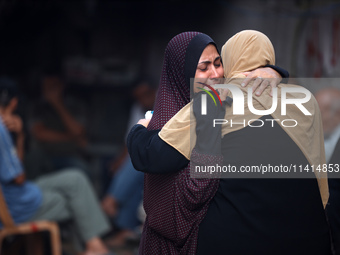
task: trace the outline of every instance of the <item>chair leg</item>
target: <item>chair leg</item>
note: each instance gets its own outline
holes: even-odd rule
[[[0,234],[0,255],[4,252],[2,252],[3,249],[2,245],[4,237]]]
[[[61,255],[61,242],[60,238],[59,229],[58,225],[56,223],[52,223],[54,224],[50,226],[50,236],[52,251],[52,255]]]
[[[4,235],[1,231],[0,236],[0,255],[2,255],[4,252],[3,242],[6,236],[7,235]]]

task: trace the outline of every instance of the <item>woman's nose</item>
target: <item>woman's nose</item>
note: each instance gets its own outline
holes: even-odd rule
[[[218,78],[219,75],[218,72],[217,68],[214,66],[213,65],[210,78]]]

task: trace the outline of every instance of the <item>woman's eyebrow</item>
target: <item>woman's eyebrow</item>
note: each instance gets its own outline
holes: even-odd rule
[[[213,63],[211,61],[207,60],[206,61],[202,61],[197,64],[208,64]]]
[[[217,59],[221,59],[221,56],[217,56],[219,57],[216,57],[214,61],[219,60]]]
[[[202,61],[197,64],[209,64],[213,62],[209,60],[205,60],[207,61]],[[214,61],[215,62],[217,60],[221,59],[221,56],[219,56],[215,58]]]

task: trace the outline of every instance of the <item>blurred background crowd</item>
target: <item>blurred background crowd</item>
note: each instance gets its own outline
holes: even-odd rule
[[[164,49],[173,36],[184,31],[199,31],[210,35],[216,42],[219,48],[234,34],[244,29],[254,29],[265,33],[271,40],[276,50],[276,65],[288,70],[292,79],[298,82],[300,78],[338,78],[340,74],[340,1],[300,0],[279,1],[271,0],[189,1],[185,2],[176,0],[159,2],[93,0],[66,1],[58,0],[39,1],[35,0],[0,0],[0,101],[0,115],[11,134],[19,156],[23,162],[27,179],[33,180],[45,174],[72,167],[81,170],[91,181],[102,209],[111,220],[112,230],[105,236],[107,245],[119,254],[135,254],[144,217],[142,208],[143,174],[134,170],[128,155],[125,143],[127,132],[148,110],[152,110],[162,65]],[[333,120],[329,134],[340,126],[340,103],[333,103],[322,108],[325,125]],[[319,102],[336,102],[340,101],[338,79],[330,79],[321,86],[308,87],[315,93],[330,86],[334,100],[321,95]],[[69,233],[66,226],[61,226],[63,241],[67,243]],[[73,248],[64,249],[64,254],[72,254]],[[12,249],[10,244],[17,240],[8,240],[7,248]]]

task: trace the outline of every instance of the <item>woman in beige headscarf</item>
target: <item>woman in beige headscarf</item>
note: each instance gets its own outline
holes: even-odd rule
[[[295,178],[299,175],[285,173],[279,179],[277,175],[268,175],[273,179],[258,178],[254,175],[234,175],[242,178],[221,178],[218,190],[209,206],[207,214],[199,227],[197,254],[275,254],[330,254],[330,238],[324,210],[328,197],[328,186],[324,175],[309,172],[302,175],[307,179]],[[222,139],[221,152],[224,166],[233,165],[237,171],[247,166],[293,166],[307,168],[322,166],[325,162],[321,121],[318,107],[314,97],[302,105],[312,114],[308,117],[294,105],[287,105],[287,115],[281,114],[281,88],[300,88],[294,85],[280,84],[278,88],[278,107],[274,112],[261,116],[253,114],[246,104],[244,108],[244,115],[233,115],[233,107],[226,107],[225,119],[232,123],[250,123],[260,127],[251,127],[251,125],[222,125]],[[274,49],[269,39],[262,33],[246,29],[229,39],[222,49],[222,57],[226,81],[241,90],[246,97],[248,89],[241,86],[243,72],[252,70],[267,64],[275,64]],[[159,136],[193,162],[189,131],[195,131],[196,121],[191,112],[191,105],[187,105],[164,126]],[[271,110],[273,100],[268,87],[260,97],[252,96],[253,105],[256,110]],[[283,119],[293,119],[298,123],[294,128],[282,124]],[[301,94],[287,92],[287,98],[300,98]],[[197,148],[195,132],[191,132],[191,143]],[[234,177],[230,173],[225,177]]]

